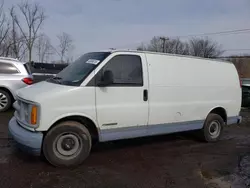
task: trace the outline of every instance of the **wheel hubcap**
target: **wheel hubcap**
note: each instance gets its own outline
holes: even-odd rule
[[[75,144],[75,141],[71,138],[65,138],[62,142],[61,146],[64,150],[69,151],[74,148]]]
[[[63,156],[69,157],[70,156],[77,155],[78,151],[80,150],[81,146],[78,136],[77,136],[73,134],[66,134],[58,137],[55,144],[55,148],[58,153],[59,154]]]
[[[2,93],[0,93],[0,109],[4,109],[6,107],[8,103],[8,99],[7,99],[6,95],[5,95]]]
[[[220,132],[220,123],[218,121],[214,121],[210,123],[209,128],[209,133],[212,138],[215,138],[219,136]]]

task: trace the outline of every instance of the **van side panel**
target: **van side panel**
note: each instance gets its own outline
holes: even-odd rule
[[[182,122],[188,122],[198,120],[205,120],[209,112],[216,107],[223,107],[226,111],[228,117],[238,116],[241,104],[241,91],[237,72],[233,64],[193,58],[152,54],[146,54],[148,64],[149,80],[149,125],[158,124]]]

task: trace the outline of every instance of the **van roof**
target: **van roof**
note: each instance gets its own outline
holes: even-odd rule
[[[197,59],[206,60],[220,62],[228,63],[232,64],[232,62],[220,59],[218,60],[219,59],[206,58],[195,56],[188,55],[174,54],[167,53],[157,52],[148,51],[134,50],[124,49],[126,50],[120,49],[111,49],[109,50],[104,50],[104,52],[108,52],[112,53],[119,52],[124,52],[141,53],[147,53],[149,54],[164,55],[178,57],[194,58]]]

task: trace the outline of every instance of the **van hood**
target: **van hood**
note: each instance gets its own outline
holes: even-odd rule
[[[72,86],[68,86],[52,83],[46,81],[42,81],[42,82],[37,83],[26,87],[18,90],[17,92],[17,96],[21,98],[26,100],[40,103],[43,100],[49,97],[51,98],[52,97],[56,95],[58,96],[63,93],[65,92],[69,92],[72,90],[76,89],[77,88]]]

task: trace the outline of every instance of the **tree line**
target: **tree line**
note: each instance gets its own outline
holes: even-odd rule
[[[3,1],[0,6],[0,56],[11,57],[23,60],[28,60],[29,63],[36,58],[41,63],[45,62],[49,62],[55,53],[60,58],[59,62],[71,62],[73,58],[70,54],[74,47],[72,37],[68,34],[64,32],[57,35],[58,43],[56,46],[52,45],[49,36],[42,32],[42,27],[47,18],[47,17],[43,8],[40,4],[33,2],[27,0],[16,5],[14,5],[5,12]]]
[[[197,56],[207,58],[216,58],[222,55],[223,53],[222,47],[216,42],[208,38],[193,38],[188,41],[182,41],[178,38],[173,38],[173,39],[166,37],[158,36],[156,36],[152,38],[148,44],[142,44],[136,48],[138,49],[136,50],[143,50],[156,52],[169,53],[185,55]]]
[[[51,61],[56,53],[59,62],[72,62],[73,60],[71,53],[74,48],[72,36],[64,32],[57,35],[57,45],[52,44],[49,36],[42,32],[42,26],[46,23],[47,16],[42,6],[36,2],[27,0],[11,7],[6,11],[4,11],[4,2],[0,6],[0,56],[13,57],[30,62],[35,59],[42,63]],[[142,50],[158,52],[179,54],[203,57],[208,58],[216,58],[222,55],[223,53],[222,47],[216,42],[208,38],[193,38],[187,41],[183,41],[178,38],[170,38],[162,36],[154,36],[148,44],[142,43],[136,50]]]

